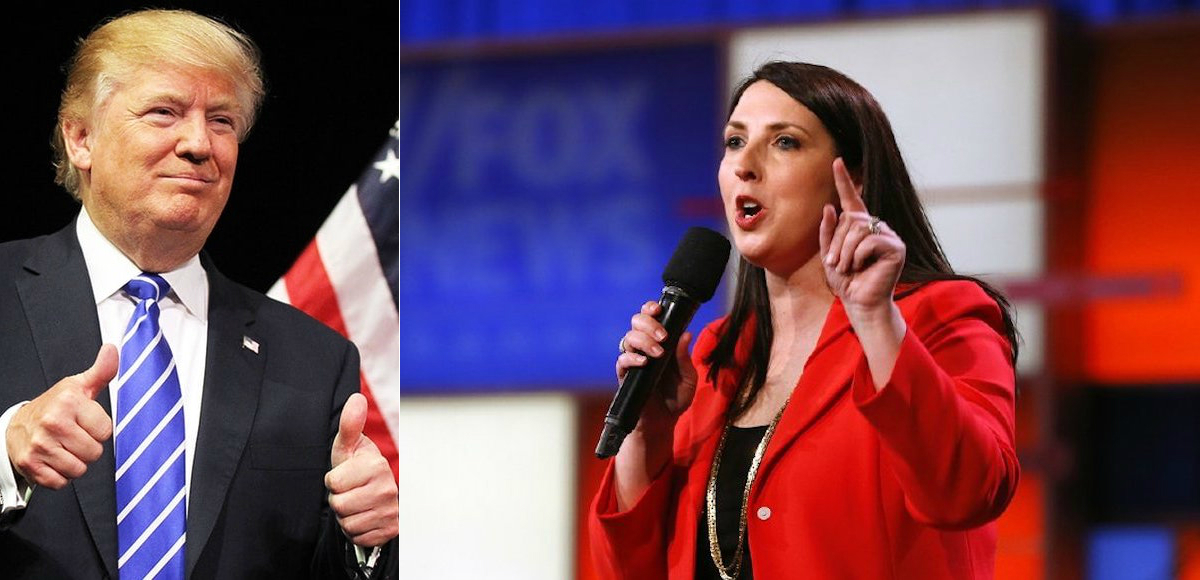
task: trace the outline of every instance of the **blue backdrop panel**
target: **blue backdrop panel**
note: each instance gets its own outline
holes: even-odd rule
[[[401,376],[404,393],[574,387],[612,384],[617,343],[641,302],[660,296],[662,270],[684,231],[694,224],[725,230],[719,216],[687,211],[698,200],[715,200],[724,101],[716,47],[706,44],[403,65],[401,72]],[[720,294],[697,314],[694,328],[724,311]]]
[[[733,26],[750,24],[811,21],[870,16],[898,16],[908,14],[925,14],[931,11],[965,11],[990,8],[1019,8],[1043,6],[1084,22],[1105,24],[1166,17],[1195,15],[1200,8],[1200,0],[806,0],[694,0],[686,2],[647,2],[643,0],[607,0],[600,2],[564,2],[560,0],[407,0],[401,4],[401,43],[411,45],[456,41],[525,39],[560,35],[706,26]]]
[[[1174,533],[1170,528],[1154,526],[1112,526],[1098,528],[1090,532],[1087,547],[1087,580],[1172,580],[1175,566],[1175,542]]]

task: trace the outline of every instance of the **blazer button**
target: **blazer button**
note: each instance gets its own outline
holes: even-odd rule
[[[770,518],[771,514],[771,510],[768,506],[763,506],[757,509],[757,517],[761,520],[766,520]]]

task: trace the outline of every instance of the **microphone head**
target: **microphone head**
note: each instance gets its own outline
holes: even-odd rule
[[[664,269],[662,278],[665,285],[679,287],[690,297],[700,302],[706,302],[712,298],[720,282],[728,261],[731,247],[730,242],[721,234],[709,228],[695,226],[688,229],[678,245],[672,257]]]

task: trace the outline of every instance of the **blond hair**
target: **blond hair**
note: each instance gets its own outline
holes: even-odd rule
[[[61,98],[58,119],[52,139],[56,172],[55,181],[79,200],[81,180],[80,172],[68,159],[62,131],[65,120],[85,123],[135,71],[148,67],[179,67],[217,72],[229,78],[234,84],[239,108],[235,122],[239,141],[244,140],[253,124],[265,94],[265,87],[258,48],[247,35],[216,19],[185,10],[151,9],[127,13],[103,22],[78,43],[74,54],[68,64],[66,82]]]

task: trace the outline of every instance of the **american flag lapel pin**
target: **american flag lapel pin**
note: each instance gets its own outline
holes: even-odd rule
[[[243,336],[243,347],[251,351],[256,354],[260,353],[259,352],[259,343],[247,336]]]

